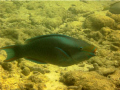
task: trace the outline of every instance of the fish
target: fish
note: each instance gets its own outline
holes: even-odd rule
[[[120,14],[120,2],[116,2],[112,4],[111,3],[109,10],[111,13],[116,14]]]
[[[103,11],[107,10],[113,14],[120,14],[120,2],[118,1],[109,5],[107,5],[103,7]]]
[[[66,35],[58,34],[50,34],[46,35],[43,35],[34,37],[26,40],[25,43],[26,44],[11,45],[0,48],[0,50],[5,50],[7,54],[7,56],[4,62],[10,62],[20,58],[24,58],[40,64],[47,64],[47,63],[55,65],[64,67],[69,66],[74,64],[78,64],[80,62],[88,59],[96,55],[96,47],[94,45],[90,44],[83,40],[74,38]]]

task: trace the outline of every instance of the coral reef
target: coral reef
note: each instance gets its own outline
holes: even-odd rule
[[[74,71],[72,72],[68,72],[63,75],[60,80],[60,81],[69,86],[76,86],[73,88],[77,88],[77,90],[103,90],[101,89],[108,90],[115,90],[115,85],[112,83],[113,82],[108,79],[102,76],[95,72],[84,72],[78,71]]]
[[[115,23],[114,19],[111,18],[105,15],[96,14],[93,14],[89,15],[89,17],[87,17],[84,24],[86,28],[97,29],[97,30],[102,28],[103,27],[109,27],[113,29],[115,27]]]
[[[73,1],[65,2],[61,1],[53,2],[45,1],[47,2],[38,2],[30,1],[25,2],[19,1],[13,1],[9,2],[0,2],[0,48],[9,45],[20,44],[24,44],[27,39],[32,37],[49,34],[64,34],[76,38],[84,40],[91,43],[97,47],[96,56],[86,61],[84,61],[78,64],[67,67],[59,67],[54,65],[48,64],[37,64],[28,60],[22,58],[12,62],[3,62],[7,56],[4,50],[0,51],[0,90],[119,90],[120,88],[120,58],[120,15],[111,13],[107,10],[105,11],[103,10],[104,6],[112,4],[114,2],[85,1],[71,2]]]
[[[120,76],[120,70],[119,69],[117,70],[116,71],[114,74],[108,76],[108,78],[109,78],[113,81],[111,82],[115,82],[113,83],[118,87],[116,88],[120,89],[120,78],[119,80]]]

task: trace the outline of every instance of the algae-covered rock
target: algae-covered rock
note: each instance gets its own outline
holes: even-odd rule
[[[84,24],[86,28],[97,29],[98,30],[102,28],[103,27],[107,27],[114,28],[115,26],[115,21],[111,18],[107,16],[103,15],[95,14],[93,14],[88,17],[86,19]]]
[[[99,70],[99,65],[96,63],[93,64],[94,69],[91,70]]]
[[[70,90],[67,87],[64,87],[64,86],[58,87],[55,90]],[[71,89],[70,89],[71,90]]]
[[[111,66],[112,67],[107,68],[103,67],[99,68],[99,70],[97,72],[102,75],[107,76],[114,73],[115,72],[115,68]]]
[[[80,8],[80,7],[73,4],[73,5],[68,8],[68,10],[74,14],[78,14],[88,12],[84,9]]]
[[[12,13],[15,9],[16,11],[16,6],[17,5],[13,4],[13,2],[2,2],[2,4],[0,6],[0,11],[3,13],[7,12],[5,13]]]
[[[22,73],[26,76],[30,74],[30,69],[28,67],[24,67],[22,71]]]
[[[5,70],[12,71],[13,69],[13,64],[11,62],[7,63],[9,62],[4,62],[3,64],[2,62],[2,66]]]
[[[119,49],[120,48],[114,45],[111,45],[110,49],[113,51],[118,51]]]
[[[38,90],[45,90],[46,86],[44,83],[40,83],[39,85],[38,83]]]
[[[108,78],[111,79],[116,86],[118,90],[119,90],[120,86],[119,88],[120,84],[120,78],[119,80],[120,76],[120,70],[118,70],[120,69],[116,70],[116,72],[110,75],[108,75]]]
[[[88,62],[92,64],[96,63],[100,66],[103,66],[104,65],[103,60],[104,59],[97,56],[92,58],[91,58]]]
[[[116,22],[120,22],[120,14],[117,14],[107,13],[107,17],[108,16],[115,20]]]
[[[117,28],[115,29],[120,29],[120,14],[117,14],[107,13],[107,17],[108,16],[113,19],[114,19],[116,23],[115,27]]]
[[[102,57],[102,58],[107,56],[108,54],[109,56],[111,51],[109,50],[103,49],[101,48],[99,49],[97,54]]]
[[[14,43],[11,39],[4,38],[0,38],[0,44],[1,42],[0,47],[4,47],[6,45],[10,45]],[[0,35],[3,36],[6,34],[3,34],[0,30]]]
[[[90,32],[88,35],[89,38],[92,38],[97,41],[101,40],[103,37],[103,35],[98,31],[96,32]]]
[[[27,89],[33,88],[33,85],[35,84],[31,83],[26,83],[25,85]]]
[[[49,81],[49,79],[45,76],[41,74],[34,74],[32,75],[27,79],[30,80],[35,83],[43,83]]]
[[[104,27],[102,28],[101,29],[101,33],[106,36],[107,35],[111,33],[112,31],[113,30],[108,27]]]
[[[120,30],[114,30],[116,31],[111,32],[108,38],[108,40],[112,42],[110,49],[114,51],[116,51],[120,50],[120,43],[119,45],[120,39]]]
[[[111,32],[108,39],[109,40],[113,41],[111,42],[115,42],[118,41],[116,42],[120,41],[120,30],[116,30],[112,32]]]
[[[115,89],[115,85],[108,79],[104,77],[93,71],[94,72],[84,72],[78,71],[74,71],[72,72],[68,72],[63,75],[60,80],[60,81],[69,86],[77,86],[81,85],[82,87],[83,88],[79,90],[116,90]],[[78,90],[80,89],[76,89]]]
[[[75,21],[71,22],[69,22],[66,24],[66,28],[67,27],[70,29],[80,29],[82,27],[82,23],[79,21]]]
[[[57,18],[45,18],[43,21],[43,23],[46,27],[52,29],[50,28],[55,28],[59,26],[61,23],[62,25],[62,19],[59,17],[55,17]]]
[[[48,73],[51,71],[46,67],[45,66],[45,65],[38,64],[31,62],[28,61],[28,63],[26,63],[26,60],[23,60],[20,64],[19,62],[19,67],[24,68],[22,67],[27,67],[31,70],[29,71],[37,71],[43,74]]]

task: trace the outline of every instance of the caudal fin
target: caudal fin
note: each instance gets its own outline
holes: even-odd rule
[[[14,47],[15,49],[16,45],[11,45],[13,46],[8,46],[0,48],[1,50],[5,50],[7,54],[7,59],[6,57],[5,62],[9,62],[14,60],[19,58],[17,56],[16,58]]]

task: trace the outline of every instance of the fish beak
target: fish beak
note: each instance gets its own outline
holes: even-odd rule
[[[95,55],[97,54],[93,53],[88,54],[92,57],[93,56],[97,56]]]
[[[93,50],[90,54],[91,58],[92,56],[96,56],[98,51],[97,50],[95,47],[94,52]]]
[[[97,53],[98,52],[96,48],[95,48],[93,52],[92,52],[94,55],[95,57]]]

